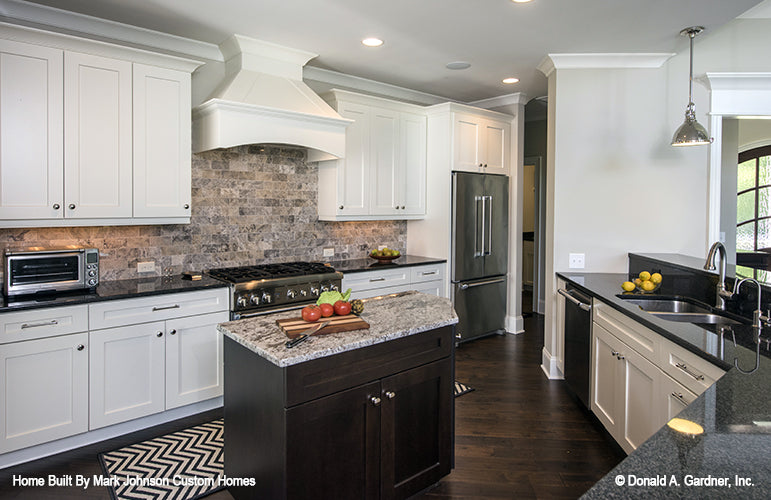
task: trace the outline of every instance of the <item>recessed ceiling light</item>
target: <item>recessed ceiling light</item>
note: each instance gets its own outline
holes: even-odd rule
[[[502,83],[507,84],[511,84],[518,83],[519,81],[519,79],[514,77],[507,77],[502,80]]]
[[[362,44],[368,47],[378,47],[384,44],[383,40],[377,38],[371,37],[370,38],[366,38],[361,41]]]
[[[515,3],[527,3],[531,1],[532,0],[511,0]]]
[[[463,61],[454,61],[456,62],[451,62],[446,64],[446,68],[448,69],[455,70],[461,70],[468,69],[471,65],[470,63]]]

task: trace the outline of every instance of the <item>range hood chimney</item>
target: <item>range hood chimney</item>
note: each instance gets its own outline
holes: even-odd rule
[[[318,161],[344,157],[345,129],[352,121],[343,118],[302,81],[303,65],[318,55],[237,35],[236,34],[219,46],[225,60],[226,78],[206,101],[193,109],[193,152],[198,152],[241,145],[271,143],[296,145],[308,147],[308,161]]]

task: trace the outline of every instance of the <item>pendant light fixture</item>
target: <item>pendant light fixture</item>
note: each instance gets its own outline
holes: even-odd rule
[[[671,146],[679,146],[706,145],[711,143],[713,139],[709,137],[709,135],[705,128],[696,120],[692,96],[693,76],[693,41],[695,36],[701,33],[705,28],[701,26],[696,26],[683,29],[680,34],[684,36],[688,36],[690,40],[690,60],[689,83],[689,101],[685,113],[685,122],[678,128],[673,137]]]

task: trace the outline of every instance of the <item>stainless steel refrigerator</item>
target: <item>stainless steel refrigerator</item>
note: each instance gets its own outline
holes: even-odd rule
[[[461,342],[487,335],[505,332],[508,249],[508,177],[500,175],[453,172],[452,264],[453,303],[459,318],[457,329]]]

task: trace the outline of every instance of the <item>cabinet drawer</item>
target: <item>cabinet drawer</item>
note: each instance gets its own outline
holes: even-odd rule
[[[453,327],[443,327],[364,348],[346,352],[287,367],[285,385],[286,403],[288,407],[359,385],[448,356],[453,352]]]
[[[410,268],[400,268],[398,269],[383,271],[371,271],[360,273],[355,273],[344,276],[343,281],[343,289],[351,288],[353,293],[361,291],[400,285],[405,285],[410,283]]]
[[[592,310],[593,321],[601,325],[616,337],[653,363],[658,363],[661,343],[663,339],[660,335],[647,328],[608,305],[599,301],[595,300]]]
[[[89,305],[89,311],[90,330],[92,330],[143,323],[229,310],[228,288],[218,288],[211,290],[206,290],[160,295],[131,299],[108,301]]]
[[[411,267],[411,283],[414,284],[421,282],[440,280],[444,278],[444,274],[445,264],[443,263],[430,265]]]
[[[78,305],[52,308],[36,309],[5,313],[0,316],[0,344],[88,331],[88,305]]]
[[[660,367],[669,375],[698,396],[724,375],[724,371],[708,361],[670,341],[664,340],[662,347],[662,356]]]

